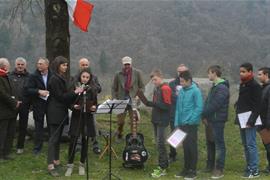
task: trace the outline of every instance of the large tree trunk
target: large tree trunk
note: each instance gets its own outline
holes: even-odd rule
[[[55,58],[56,57],[61,55],[62,56],[66,57],[69,61],[70,63],[70,44],[69,23],[69,19],[67,5],[65,1],[63,0],[45,0],[45,11],[46,33],[46,55],[48,59],[49,59],[51,63]]]

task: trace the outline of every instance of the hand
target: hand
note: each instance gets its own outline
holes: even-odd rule
[[[80,109],[80,105],[75,104],[74,106],[74,110],[75,109],[79,110]]]
[[[23,101],[17,101],[16,106],[16,108],[20,108],[19,107],[22,102]]]
[[[94,105],[92,106],[91,106],[90,110],[92,111],[96,111],[96,106]]]
[[[38,90],[39,95],[43,97],[45,97],[49,95],[49,91],[45,90]]]
[[[74,92],[75,94],[79,94],[83,92],[84,90],[84,88],[82,87],[76,87],[75,91]]]
[[[206,118],[205,118],[203,119],[202,120],[203,124],[206,126],[208,126],[208,122]]]

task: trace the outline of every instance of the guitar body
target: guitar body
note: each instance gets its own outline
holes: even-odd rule
[[[137,122],[139,118],[139,113],[136,108],[135,109],[133,105],[133,117],[132,128],[132,132],[126,135],[126,145],[122,155],[124,161],[123,166],[129,168],[141,168],[144,166],[144,162],[148,159],[148,153],[144,145],[144,138],[143,134],[139,133],[137,133]]]

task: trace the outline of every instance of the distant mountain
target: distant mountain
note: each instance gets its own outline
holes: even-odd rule
[[[101,53],[103,58],[102,63],[106,63],[108,75],[112,74],[121,66],[120,61],[121,57],[128,55],[134,59],[135,66],[141,69],[147,74],[155,67],[162,69],[167,75],[174,76],[177,64],[184,63],[190,66],[195,76],[206,76],[207,67],[212,64],[219,64],[223,66],[229,79],[237,81],[237,73],[239,64],[246,61],[252,62],[257,67],[266,66],[270,66],[270,1],[265,0],[251,1],[237,1],[233,0],[229,1],[215,1],[211,0],[207,1],[183,1],[179,0],[171,1],[170,0],[164,1],[116,1],[108,0],[106,1],[92,1],[95,6],[89,31],[88,33],[83,33],[71,24],[71,52],[73,72],[75,72],[78,58],[83,56],[91,57],[94,66],[94,70],[97,74],[101,73],[99,64]],[[10,11],[10,4],[0,2],[1,17],[0,24],[0,35],[1,39],[0,46],[0,53],[12,59],[18,56],[24,56],[32,61],[39,56],[44,56],[45,49],[44,38],[44,21],[41,10],[37,7],[35,9],[36,18],[30,12],[26,13],[21,23],[16,20],[10,27],[9,24],[8,15]],[[9,43],[6,47],[4,42]]]

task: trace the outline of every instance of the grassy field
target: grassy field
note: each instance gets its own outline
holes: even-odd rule
[[[49,176],[46,169],[47,144],[46,142],[41,154],[37,156],[32,155],[32,149],[33,145],[32,141],[27,141],[24,155],[20,155],[12,154],[16,158],[9,162],[0,163],[0,180],[41,180],[54,179]],[[113,158],[112,167],[112,173],[124,180],[130,180],[137,179],[142,180],[151,179],[150,174],[152,169],[156,167],[157,153],[154,143],[152,127],[150,121],[150,114],[146,112],[142,112],[142,121],[139,126],[139,131],[143,133],[145,137],[145,145],[151,155],[145,165],[145,169],[126,169],[122,167],[122,154],[125,144],[124,142],[120,144],[113,144],[113,147],[116,151],[119,157],[118,159]],[[227,149],[227,154],[225,172],[225,176],[223,179],[233,180],[240,179],[243,170],[245,166],[245,163],[243,153],[243,148],[241,144],[238,126],[233,125],[234,115],[233,111],[230,111],[230,118],[226,126],[225,134]],[[93,153],[90,145],[89,152],[89,175],[90,179],[102,179],[108,173],[108,156],[105,155],[103,159],[99,160],[99,157]],[[199,134],[199,150],[198,173],[198,179],[205,180],[210,178],[210,174],[199,172],[205,167],[206,155],[206,151],[204,129],[203,125],[200,125]],[[182,169],[183,161],[183,156],[182,147],[178,148],[178,161],[169,166],[168,175],[159,179],[174,179],[174,175]],[[266,165],[265,151],[258,136],[258,141],[260,160],[260,168],[263,169]],[[69,178],[62,176],[56,179],[86,179],[86,177],[78,177],[78,164],[79,154],[76,154],[77,156],[73,175]],[[98,115],[97,118],[99,125],[103,129],[108,129],[109,125],[108,116]],[[67,148],[68,144],[61,144],[61,159],[63,164],[65,165],[67,161]],[[101,144],[102,149],[105,142],[103,137],[99,137],[99,141]],[[261,175],[260,179],[269,179],[270,176]],[[116,125],[114,116],[113,130],[115,130]],[[128,133],[128,126],[126,126],[125,132]]]

